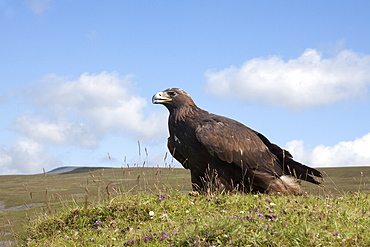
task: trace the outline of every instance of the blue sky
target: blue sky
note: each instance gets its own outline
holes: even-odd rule
[[[169,158],[165,160],[167,131],[167,111],[163,106],[150,104],[152,95],[169,87],[180,87],[190,94],[198,106],[213,113],[233,118],[264,134],[273,142],[287,149],[300,161],[314,167],[353,166],[370,166],[370,98],[369,94],[370,80],[370,3],[365,1],[224,1],[110,1],[0,0],[0,174],[32,174],[50,170],[59,166],[101,166],[118,167],[146,162],[148,166],[180,165]],[[141,148],[139,157],[138,141]]]

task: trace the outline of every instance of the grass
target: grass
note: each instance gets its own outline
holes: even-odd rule
[[[25,241],[29,246],[205,246],[364,246],[370,245],[370,236],[368,236],[368,227],[370,223],[370,214],[368,207],[370,200],[369,194],[357,193],[333,198],[308,195],[298,197],[288,196],[246,195],[205,195],[194,197],[184,193],[171,192],[154,195],[146,193],[121,195],[92,208],[77,207],[53,216],[46,216],[32,222]]]
[[[17,206],[44,203],[40,206],[14,211],[0,211],[0,240],[16,240],[20,243],[32,246],[121,246],[125,245],[144,246],[222,246],[226,245],[233,246],[370,246],[370,238],[366,234],[366,229],[369,224],[369,187],[370,167],[344,168],[328,168],[320,169],[325,175],[325,186],[316,186],[303,182],[303,188],[308,193],[302,196],[230,195],[204,195],[193,197],[183,192],[191,190],[189,173],[186,169],[133,167],[132,168],[82,169],[66,174],[45,174],[22,176],[0,176],[0,197],[6,209]]]

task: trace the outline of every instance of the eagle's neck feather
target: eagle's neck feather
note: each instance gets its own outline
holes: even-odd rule
[[[205,111],[201,109],[195,105],[187,105],[174,109],[170,114],[170,116],[175,123],[179,122],[183,122],[187,120],[185,119],[191,118],[189,119],[196,117],[200,115]]]

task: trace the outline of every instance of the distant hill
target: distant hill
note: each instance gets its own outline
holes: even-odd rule
[[[84,167],[70,166],[66,166],[64,167],[59,167],[47,172],[47,174],[65,174],[76,173],[80,173],[87,172],[100,169],[109,168],[107,167]]]
[[[59,167],[47,172],[49,174],[61,174],[68,173],[78,168],[79,167],[66,166],[64,167]]]

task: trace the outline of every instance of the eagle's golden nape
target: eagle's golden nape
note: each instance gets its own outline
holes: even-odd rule
[[[315,179],[323,177],[321,172],[295,161],[289,152],[272,143],[263,135],[232,119],[212,114],[199,108],[185,91],[175,88],[170,88],[154,95],[151,101],[155,104],[163,104],[169,111],[168,127],[170,135],[167,144],[169,151],[178,162],[191,171],[191,178],[194,190],[203,191],[233,191],[270,193],[293,194],[302,194],[299,179],[316,184],[321,184]]]

